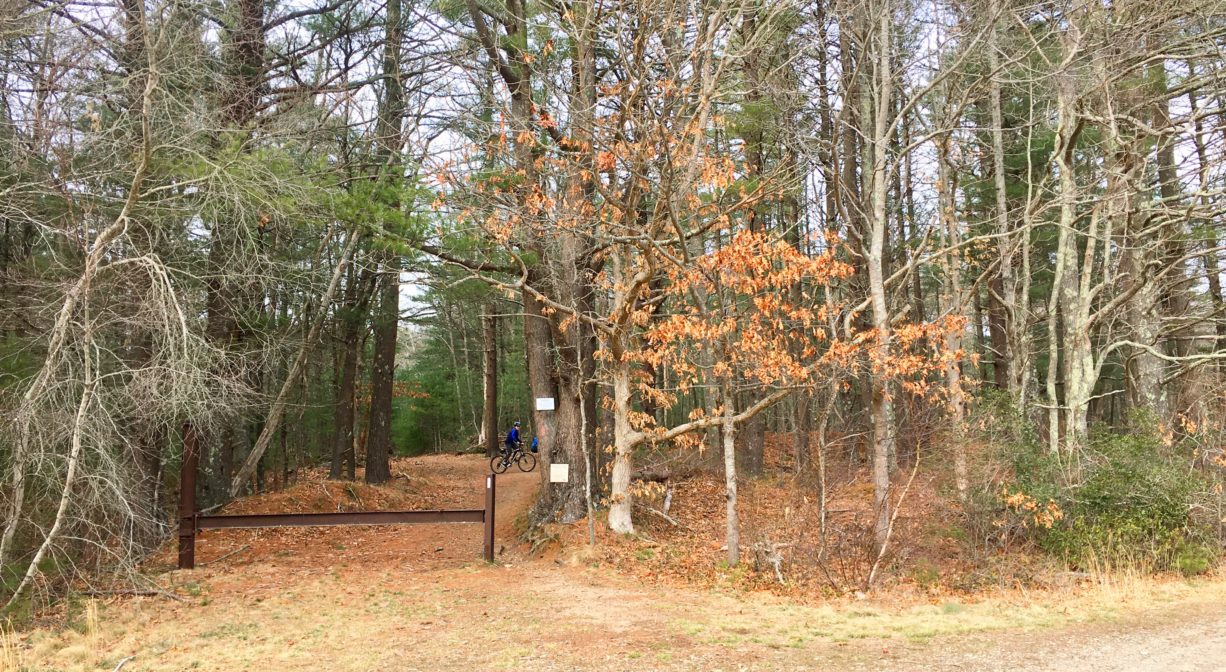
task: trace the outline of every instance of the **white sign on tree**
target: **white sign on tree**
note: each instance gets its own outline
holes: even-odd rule
[[[550,464],[550,483],[565,483],[569,481],[569,464],[560,463],[562,464]]]
[[[536,410],[541,411],[551,411],[555,410],[555,398],[535,398],[536,406]]]

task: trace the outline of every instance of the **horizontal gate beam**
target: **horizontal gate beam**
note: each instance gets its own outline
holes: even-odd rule
[[[178,556],[178,568],[191,570],[195,565],[195,546],[198,532],[207,529],[229,529],[326,526],[455,523],[484,523],[484,556],[487,561],[494,561],[494,549],[495,476],[491,474],[486,477],[486,495],[483,509],[349,512],[321,513],[230,515],[201,515],[196,511],[195,485],[199,459],[198,438],[194,427],[187,422],[183,426],[183,454],[180,466]]]
[[[359,525],[454,523],[485,523],[485,511],[481,509],[469,510],[425,510],[392,512],[384,511],[324,513],[234,515],[197,516],[196,527],[201,530],[210,529],[293,527]]]

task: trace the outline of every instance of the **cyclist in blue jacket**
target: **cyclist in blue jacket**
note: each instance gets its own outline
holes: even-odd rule
[[[520,421],[515,421],[512,428],[507,433],[505,441],[505,454],[510,455],[520,442],[519,429],[520,425]]]

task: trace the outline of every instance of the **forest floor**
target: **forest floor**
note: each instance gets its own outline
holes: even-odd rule
[[[764,592],[646,581],[579,547],[532,558],[512,540],[539,483],[539,473],[500,476],[498,491],[500,556],[493,567],[480,561],[481,529],[476,525],[209,531],[197,549],[197,570],[170,570],[174,548],[165,548],[148,566],[165,590],[179,597],[119,598],[77,604],[61,625],[0,637],[0,669],[59,670],[341,670],[1003,670],[1217,671],[1226,659],[1226,581],[1221,579],[1175,580],[1124,579],[1036,592],[1013,590],[972,595],[879,595],[805,601]],[[436,456],[397,460],[392,485],[381,487],[327,482],[309,473],[286,491],[236,502],[226,512],[480,507],[486,462],[478,457]]]

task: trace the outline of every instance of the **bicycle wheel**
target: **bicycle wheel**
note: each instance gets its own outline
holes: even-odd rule
[[[496,474],[501,474],[505,472],[509,465],[504,459],[503,455],[495,455],[491,460],[490,465],[491,471]]]
[[[532,472],[536,465],[536,457],[530,453],[522,453],[518,456],[517,463],[518,468],[523,472]]]

